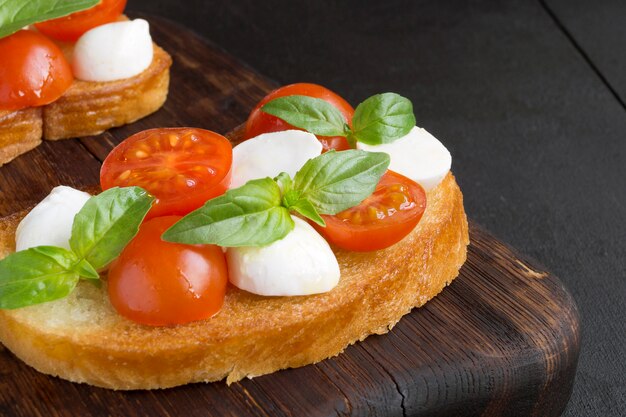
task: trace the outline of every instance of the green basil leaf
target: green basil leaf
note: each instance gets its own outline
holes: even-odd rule
[[[294,126],[305,130],[316,135],[325,136],[346,136],[344,128],[346,124],[346,120],[338,109],[326,101],[322,99],[305,96],[293,95],[274,99],[264,105],[261,109],[264,112],[275,116]]]
[[[291,211],[294,211],[324,227],[326,226],[324,219],[319,214],[313,205],[307,200],[301,198],[301,192],[297,190],[293,189],[293,181],[289,176],[289,187],[281,187],[283,191],[282,205]],[[280,173],[283,174],[288,175],[284,173]]]
[[[288,209],[292,210],[309,219],[321,226],[325,228],[326,224],[324,220],[319,214],[315,208],[312,203],[305,199],[300,199],[293,204],[288,207]]]
[[[78,11],[90,8],[98,4],[100,0],[0,0],[0,38],[11,34],[30,24],[65,16]]]
[[[284,237],[293,229],[294,223],[287,209],[281,206],[281,191],[277,183],[269,177],[250,181],[240,187],[228,191],[223,195],[208,201],[205,205],[186,216],[166,231],[162,237],[165,241],[190,244],[215,244],[225,247],[250,246],[264,246]]]
[[[79,274],[80,277],[92,280],[99,280],[100,276],[93,266],[87,261],[85,259],[81,259],[77,264],[73,266],[72,270]]]
[[[352,121],[352,132],[351,137],[365,144],[374,145],[389,143],[406,135],[415,126],[416,122],[411,101],[395,93],[384,93],[372,96],[357,106]]]
[[[289,174],[285,172],[281,172],[274,180],[279,186],[283,194],[288,193],[293,187],[293,181]]]
[[[137,234],[139,227],[155,199],[140,187],[129,187],[121,188],[115,187],[89,199],[82,209],[75,215],[70,242],[70,246],[80,259],[84,259],[95,269],[103,268],[116,258],[133,237]]]
[[[79,280],[79,275],[71,269],[78,261],[76,255],[66,249],[49,246],[40,246],[11,254],[0,261],[0,309],[11,309],[23,307],[57,299],[67,296],[74,288]]]
[[[294,189],[300,193],[300,197],[308,200],[319,213],[332,215],[357,205],[373,192],[381,177],[388,168],[390,161],[389,155],[385,153],[368,152],[359,150],[349,150],[340,152],[330,151],[308,161],[296,174],[294,178]]]
[[[283,192],[283,194],[282,203],[284,207],[289,208],[297,202],[300,198],[301,194],[298,190],[291,189],[286,192]]]

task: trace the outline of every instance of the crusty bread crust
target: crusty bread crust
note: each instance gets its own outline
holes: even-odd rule
[[[55,140],[99,134],[110,128],[119,126],[133,122],[154,112],[162,106],[167,97],[169,82],[169,68],[172,63],[170,55],[155,44],[153,60],[150,66],[137,76],[121,80],[109,82],[91,82],[76,80],[61,98],[43,108],[43,137],[48,140]]]
[[[421,306],[436,295],[455,278],[466,257],[466,248],[469,242],[468,229],[461,192],[451,173],[429,194],[427,210],[416,229],[395,246],[377,252],[360,253],[335,250],[341,269],[340,284],[326,294],[297,297],[261,297],[229,286],[223,308],[214,318],[179,326],[153,328],[133,323],[116,314],[109,303],[106,290],[81,282],[75,292],[65,299],[20,309],[0,311],[0,341],[17,356],[41,372],[71,380],[114,389],[143,389],[164,388],[193,382],[222,380],[225,376],[228,383],[290,367],[299,367],[337,355],[349,345],[370,335],[385,333],[413,308]],[[0,258],[14,250],[14,235],[16,227],[24,212],[0,220]]]
[[[110,128],[134,122],[158,110],[167,98],[170,77],[169,70],[172,60],[169,54],[154,43],[154,55],[151,65],[138,76],[111,82],[91,82],[75,80],[68,90],[56,101],[45,106],[14,111],[0,111],[0,166],[39,145],[42,141],[42,137],[49,140],[55,140],[95,135],[99,134]],[[64,44],[60,46],[66,54],[71,54],[73,44]]]
[[[13,111],[0,110],[0,166],[12,160],[18,156],[38,146],[42,141],[42,113],[41,108],[29,108],[21,110]]]

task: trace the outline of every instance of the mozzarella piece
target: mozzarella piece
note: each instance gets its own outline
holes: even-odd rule
[[[335,256],[328,244],[308,223],[292,215],[296,227],[282,239],[264,247],[244,247],[228,248],[227,253],[227,258],[230,282],[237,287],[255,294],[267,296],[290,296],[315,294],[329,291],[338,284],[340,275],[339,265]]]
[[[138,75],[151,65],[153,57],[153,48],[148,22],[142,19],[136,19],[131,21],[115,22],[99,26],[88,31],[81,36],[75,46],[72,58],[72,69],[75,77],[84,81],[105,82],[128,78]]]
[[[407,135],[388,144],[376,145],[368,145],[358,142],[356,148],[372,152],[384,152],[390,155],[391,160],[389,169],[407,177],[418,183],[427,191],[436,187],[446,175],[450,169],[452,160],[451,155],[444,145],[432,135],[422,128],[414,127]]]
[[[56,246],[70,249],[69,243],[74,217],[92,195],[66,186],[58,186],[26,215],[19,224],[16,231],[16,250],[19,251],[38,246]]]
[[[232,178],[230,187],[235,188],[245,184],[249,180],[268,177],[274,178],[282,172],[286,172],[292,177],[308,160],[322,154],[322,145],[313,134],[298,130],[285,131],[262,134],[241,143],[233,148]]]

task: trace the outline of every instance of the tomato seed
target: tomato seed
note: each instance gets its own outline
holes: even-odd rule
[[[373,220],[376,219],[381,219],[385,217],[383,212],[382,214],[376,207],[372,206],[371,206],[367,208],[368,212],[368,215],[369,219]]]
[[[397,192],[392,194],[388,197],[391,201],[393,206],[395,207],[399,207],[403,204],[407,202],[408,200],[406,195],[402,193]]]

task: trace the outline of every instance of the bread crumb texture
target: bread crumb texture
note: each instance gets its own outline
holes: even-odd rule
[[[163,388],[194,382],[227,379],[228,383],[290,367],[304,366],[337,355],[349,345],[370,335],[385,333],[414,307],[419,307],[435,296],[456,277],[465,259],[469,242],[467,222],[461,193],[451,173],[427,196],[427,209],[416,229],[400,242],[384,250],[367,253],[348,252],[334,248],[341,270],[340,284],[329,293],[296,297],[262,297],[229,286],[222,310],[213,318],[184,325],[167,327],[147,327],[126,320],[114,311],[106,293],[106,283],[100,288],[82,281],[68,298],[20,309],[0,311],[0,341],[23,361],[42,372],[70,380],[115,389],[142,389]],[[14,232],[25,211],[0,220],[0,258],[14,250]]]

